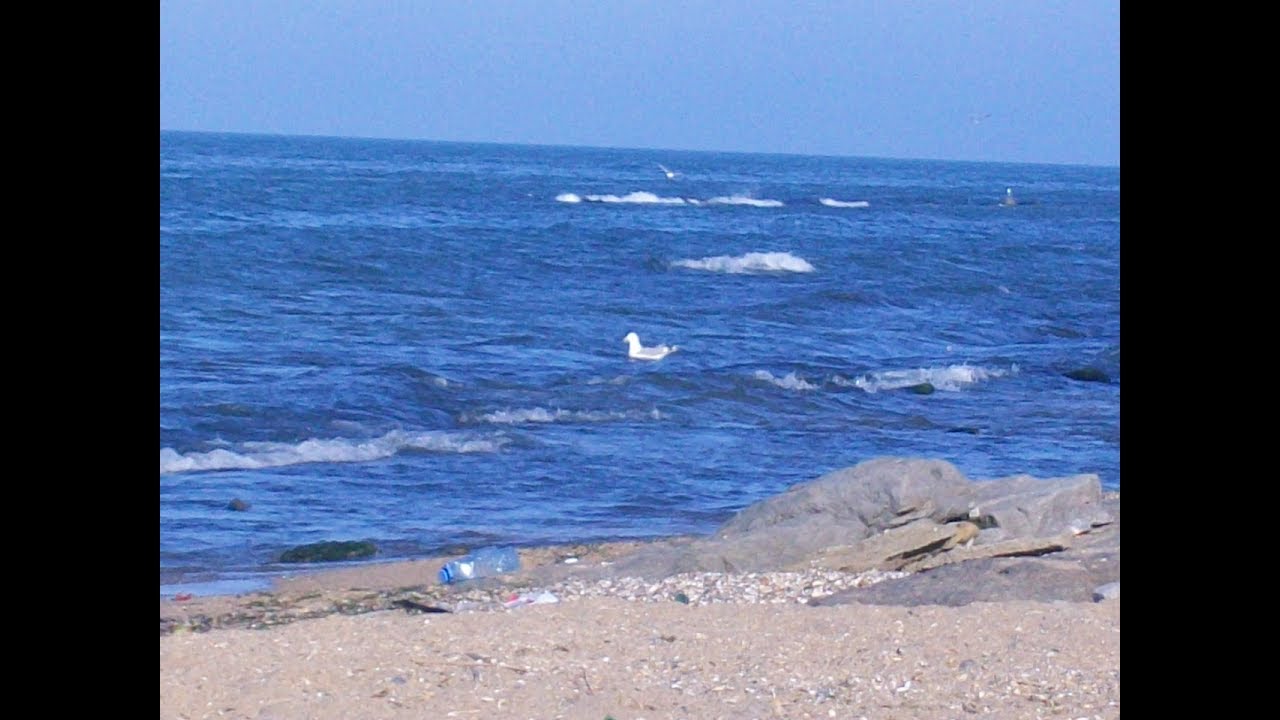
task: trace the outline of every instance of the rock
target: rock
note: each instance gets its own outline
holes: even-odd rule
[[[251,506],[250,504],[238,498],[233,498],[226,507],[230,510],[242,512],[248,510]]]
[[[1093,600],[1096,602],[1109,599],[1116,599],[1120,597],[1120,582],[1116,581],[1102,585],[1094,589],[1093,594]]]
[[[892,526],[896,518],[904,516],[941,518],[962,517],[968,512],[971,483],[952,465],[944,461],[889,457],[869,460],[852,467],[832,472],[812,481],[795,486],[782,494],[747,507],[722,526],[716,535],[731,538],[762,530],[783,527],[800,527],[823,536],[813,549],[839,543],[828,542],[828,536],[840,536],[855,541]]]
[[[1101,484],[1097,475],[1086,474],[1066,478],[1040,479],[1025,475],[974,483],[973,507],[970,515],[980,527],[999,527],[1010,537],[1054,537],[1069,531],[1075,533],[1111,523],[1114,519],[1102,506]]]
[[[902,595],[918,604],[933,601],[945,603],[970,602],[980,594],[951,584],[986,583],[979,575],[997,561],[1027,576],[1046,573],[1071,592],[1045,590],[1044,595],[1089,601],[1093,587],[1119,579],[1119,495],[1102,496],[1099,478],[1091,474],[1045,479],[1023,476],[971,482],[952,465],[940,460],[889,457],[873,459],[823,476],[743,509],[711,536],[672,538],[650,543],[603,569],[558,565],[556,575],[634,577],[654,580],[691,572],[743,573],[820,568],[850,572],[903,569],[933,578],[915,580]],[[996,589],[1012,582],[1007,572],[997,577]],[[1071,568],[1071,582],[1059,579]],[[1032,598],[1036,593],[1023,589],[1017,592]],[[1035,565],[1057,559],[1057,564]]]
[[[1038,558],[989,558],[948,565],[934,570],[885,581],[866,587],[846,590],[809,603],[813,605],[836,605],[854,602],[865,604],[910,606],[927,605],[961,606],[976,602],[997,602],[1013,600],[1090,602],[1091,596],[1091,576],[1087,570],[1075,562]]]
[[[1063,551],[1070,547],[1069,535],[1054,539],[1026,538],[1009,540],[993,544],[964,548],[957,548],[948,552],[922,557],[902,565],[899,569],[911,572],[925,571],[948,564],[992,557],[1007,557],[1036,556]]]
[[[943,547],[944,550],[949,550],[960,545],[971,545],[981,533],[979,526],[971,522],[966,521],[962,521],[954,524],[954,531],[951,537]]]
[[[1067,377],[1078,381],[1091,382],[1109,383],[1110,379],[1108,375],[1100,369],[1092,367],[1086,367],[1070,370],[1063,374]]]
[[[936,524],[945,519],[965,517],[973,485],[952,465],[942,460],[892,458],[873,459],[796,486],[778,496],[750,505],[725,523],[711,538],[697,539],[684,544],[659,544],[618,567],[649,577],[694,571],[743,572],[775,570],[803,561],[819,550],[831,547],[849,546],[882,531],[928,518]]]
[[[376,547],[372,542],[364,541],[327,541],[298,546],[285,551],[280,558],[281,563],[309,563],[342,561],[360,559],[373,556],[376,552]]]
[[[789,569],[797,570],[816,567],[854,573],[875,569],[887,571],[903,569],[922,558],[936,557],[935,553],[949,554],[944,552],[978,536],[977,526],[964,522],[947,525],[941,525],[929,519],[922,519],[901,527],[892,528],[853,545],[822,549],[804,562],[792,564]]]

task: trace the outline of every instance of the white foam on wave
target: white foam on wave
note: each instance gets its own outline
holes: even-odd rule
[[[218,449],[207,452],[180,453],[170,448],[160,449],[160,474],[199,471],[269,468],[308,463],[366,462],[390,457],[404,450],[421,450],[444,453],[477,453],[498,451],[508,440],[504,438],[474,439],[456,434],[432,431],[414,432],[395,430],[377,438],[366,440],[336,439],[309,439],[298,443],[258,442],[243,442],[236,450]]]
[[[794,372],[788,373],[787,375],[780,378],[767,371],[759,370],[754,373],[754,377],[759,380],[768,382],[785,389],[792,390],[801,390],[805,391],[818,389],[819,386],[806,381]]]
[[[949,391],[959,391],[968,386],[1007,374],[1011,371],[996,368],[986,368],[964,364],[943,367],[891,370],[875,372],[850,380],[837,376],[832,378],[833,383],[848,387],[857,387],[869,393],[873,393],[884,390],[893,390],[928,383],[938,390]],[[1015,365],[1012,371],[1017,371]]]
[[[462,421],[501,424],[551,423],[558,422],[601,422],[643,420],[661,420],[665,416],[655,408],[649,411],[590,411],[555,409],[549,410],[539,407],[525,409],[510,409],[464,416]]]
[[[820,198],[819,201],[824,206],[839,208],[865,208],[870,206],[869,201],[842,201],[829,198]]]
[[[684,259],[673,262],[672,266],[734,274],[776,272],[791,272],[806,273],[816,271],[812,265],[803,259],[786,252],[751,252],[741,256],[723,256],[707,257],[696,260]]]
[[[678,197],[663,197],[651,192],[637,191],[620,196],[611,194],[599,195],[586,195],[584,199],[590,202],[634,204],[686,204],[686,199]]]
[[[580,195],[576,193],[567,192],[557,195],[555,199],[560,202],[573,204],[583,202],[621,204],[660,205],[740,205],[767,208],[782,207],[786,204],[781,201],[773,199],[759,199],[743,195],[719,196],[704,200],[690,197],[669,197],[646,191],[634,191],[624,195],[608,194],[594,194]]]
[[[756,207],[782,207],[786,204],[781,201],[772,199],[758,199],[747,196],[737,195],[725,196],[714,197],[705,201],[709,204],[732,205],[744,205]]]

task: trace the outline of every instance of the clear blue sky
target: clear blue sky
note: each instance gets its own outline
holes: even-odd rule
[[[160,129],[311,135],[993,161],[1119,165],[1119,0],[853,0],[822,2],[801,0],[400,0],[162,0],[160,4]]]

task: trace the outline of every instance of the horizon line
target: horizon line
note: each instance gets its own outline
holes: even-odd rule
[[[272,137],[372,141],[440,143],[445,144],[485,145],[601,150],[746,155],[882,160],[910,162],[941,162],[1095,168],[1120,170],[1120,165],[1103,165],[1075,162],[982,160],[924,157],[894,157],[888,156],[790,152],[643,147],[481,140],[446,140],[442,139],[341,135],[318,133],[292,133],[261,131],[217,130],[198,130],[160,127],[160,132],[220,135],[238,135]]]

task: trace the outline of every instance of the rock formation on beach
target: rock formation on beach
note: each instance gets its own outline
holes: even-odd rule
[[[691,572],[766,572],[820,568],[855,573],[872,570],[909,571],[912,575],[826,598],[824,603],[849,602],[892,604],[962,604],[979,600],[1034,599],[1090,600],[1095,587],[1119,580],[1119,494],[1104,496],[1098,476],[1089,474],[1041,480],[1026,475],[972,482],[946,461],[887,457],[875,459],[831,473],[743,509],[710,536],[654,542],[605,569],[608,575],[656,579]]]

